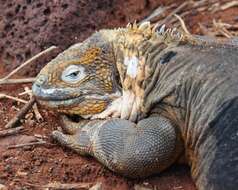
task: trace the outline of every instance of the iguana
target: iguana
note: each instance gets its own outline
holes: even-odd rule
[[[91,155],[114,172],[133,178],[145,177],[162,171],[185,155],[191,168],[191,174],[199,190],[235,190],[238,186],[238,49],[236,44],[219,42],[208,38],[187,34],[181,31],[163,26],[152,26],[148,21],[140,25],[130,24],[124,28],[105,30],[100,30],[81,43],[74,45],[60,54],[43,68],[33,86],[33,93],[40,104],[57,111],[69,115],[78,115],[82,117],[78,122],[74,122],[65,116],[63,129],[67,134],[57,131],[53,132],[52,136],[62,144],[76,151],[82,155]]]

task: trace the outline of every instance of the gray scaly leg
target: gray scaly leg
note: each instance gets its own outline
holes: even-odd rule
[[[59,143],[72,149],[83,155],[90,155],[94,157],[110,169],[115,172],[132,178],[145,177],[161,171],[168,167],[177,160],[182,151],[182,145],[179,134],[177,133],[175,128],[167,119],[160,117],[152,117],[142,120],[137,124],[136,124],[126,120],[118,119],[117,118],[103,121],[101,120],[94,120],[89,122],[73,135],[67,135],[55,130],[52,135]]]

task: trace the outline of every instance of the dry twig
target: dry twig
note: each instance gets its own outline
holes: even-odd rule
[[[51,188],[50,189],[58,190],[62,189],[66,190],[73,189],[80,189],[84,190],[82,189],[88,190],[92,185],[92,183],[76,183],[68,184],[64,184],[57,182],[53,182],[55,183],[50,183],[46,185],[43,186],[43,188],[47,189]]]
[[[39,111],[38,106],[37,108],[37,104],[34,104],[33,106],[33,110],[36,118],[38,122],[43,122],[44,120],[42,116]]]
[[[226,28],[226,24],[225,23],[217,22],[215,21],[217,20],[213,20],[213,25],[215,29],[223,35],[228,38],[232,38],[233,36]]]
[[[233,0],[235,1],[228,2],[220,7],[220,10],[225,10],[235,6],[238,6],[238,1],[237,0]]]
[[[21,125],[20,127],[8,129],[0,131],[0,137],[4,137],[16,134],[23,130],[24,129]]]
[[[165,24],[170,21],[171,18],[176,14],[177,14],[183,9],[187,6],[193,2],[191,1],[186,1],[183,3],[173,11],[161,21],[158,23],[163,24]]]
[[[26,143],[14,145],[8,146],[7,149],[24,148],[23,147],[31,146],[40,145],[44,145],[49,144],[50,145],[52,144],[45,142],[47,141],[40,140],[39,141],[30,143]]]
[[[159,6],[161,7],[156,8],[151,14],[139,22],[140,25],[142,23],[148,21],[153,22],[151,21],[163,14],[168,8],[169,7],[165,7]]]
[[[6,76],[4,78],[0,79],[0,84],[9,84],[9,82],[10,80],[12,84],[13,82],[14,81],[8,79],[15,74],[20,70],[27,65],[31,63],[42,56],[49,53],[49,52],[53,52],[52,51],[57,49],[57,47],[55,46],[51,46],[51,47],[39,53],[28,60],[15,69]],[[23,82],[29,81],[27,82],[32,81],[32,77],[31,79],[12,79],[15,80],[15,83],[20,81],[24,81]]]
[[[22,96],[28,94],[32,94],[32,90],[28,89],[30,90],[25,90],[24,92],[17,94],[20,96]]]
[[[40,140],[44,139],[48,139],[48,137],[44,135],[36,134],[34,134],[34,138],[35,137],[38,139],[42,139]]]
[[[6,98],[19,102],[26,104],[27,102],[27,101],[19,98],[4,94],[0,93],[0,99]]]
[[[212,36],[212,37],[216,36],[215,33],[214,33],[211,31],[201,23],[198,23],[199,26],[203,34],[208,36]]]
[[[63,184],[59,182],[52,182],[54,183],[50,183],[46,185],[34,184],[30,183],[26,183],[24,184],[34,187],[38,187],[46,189],[44,190],[52,189],[56,190],[60,190],[65,189],[63,190],[74,189],[78,189],[85,190],[83,189],[87,190],[94,184],[90,183],[77,183],[67,184]]]
[[[10,120],[5,127],[6,128],[12,128],[16,126],[16,125],[20,120],[21,119],[22,119],[31,108],[32,106],[35,102],[35,98],[34,97],[26,104],[25,104],[23,108],[17,113],[15,117]]]
[[[21,79],[3,79],[5,80],[1,79],[0,80],[0,85],[5,84],[12,84],[27,83],[31,83],[35,81],[35,78],[25,78]]]
[[[42,122],[44,120],[39,111],[36,103],[34,103],[32,107],[36,118],[38,122]],[[30,87],[26,87],[24,88],[26,93],[27,92],[29,93],[27,94],[31,97],[29,98],[32,98],[32,91],[28,88]]]
[[[186,26],[184,21],[179,15],[175,14],[174,16],[180,21],[181,26],[183,30],[186,34],[191,35]]]

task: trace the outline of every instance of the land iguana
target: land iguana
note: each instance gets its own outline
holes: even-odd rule
[[[152,26],[148,21],[140,25],[130,24],[124,28],[105,30],[100,30],[81,43],[74,45],[60,54],[43,68],[33,86],[33,92],[40,104],[64,114],[71,115],[78,115],[85,119],[74,122],[64,115],[64,133],[55,130],[52,135],[60,143],[76,151],[82,155],[91,155],[114,172],[133,178],[145,177],[162,171],[185,155],[191,168],[191,174],[199,190],[235,190],[238,186],[238,49],[236,44],[219,42],[205,37],[190,35],[172,28],[165,28],[165,26]]]

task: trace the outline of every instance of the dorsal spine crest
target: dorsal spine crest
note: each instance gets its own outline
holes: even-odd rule
[[[146,21],[148,22],[144,22],[139,25],[134,22],[133,24],[129,23],[128,24],[126,28],[128,32],[137,33],[142,33],[145,37],[149,37],[155,40],[158,39],[168,45],[173,44],[177,44],[183,41],[184,38],[185,40],[185,36],[184,32],[178,31],[178,29],[176,28],[166,28],[165,24],[159,26],[158,24],[152,25],[150,22]]]

